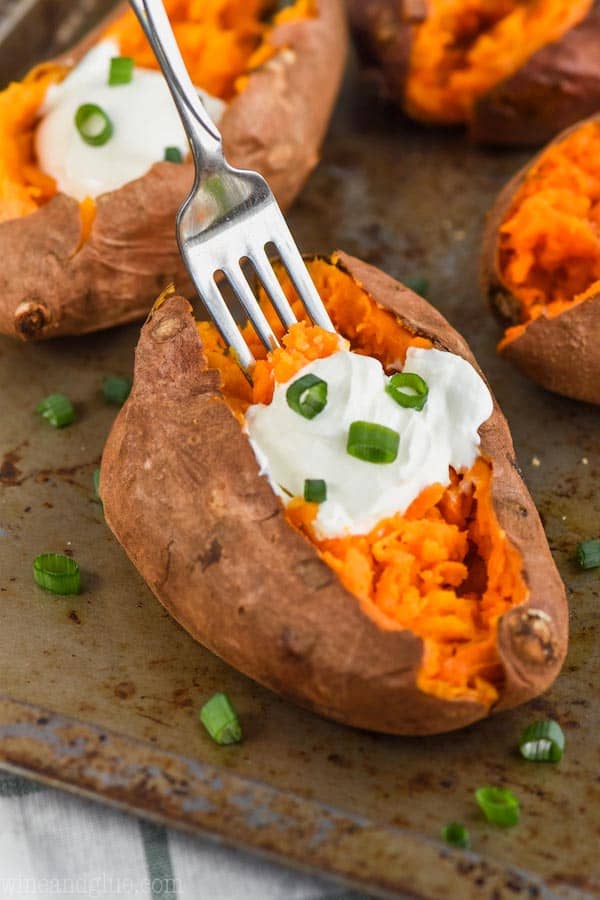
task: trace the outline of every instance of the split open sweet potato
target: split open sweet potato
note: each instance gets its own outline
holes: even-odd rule
[[[397,734],[426,734],[455,729],[528,700],[546,689],[557,676],[566,651],[568,622],[564,588],[555,567],[535,508],[519,474],[507,424],[498,406],[480,429],[480,454],[469,471],[450,471],[447,485],[430,484],[404,512],[380,522],[373,531],[320,541],[313,528],[316,504],[298,497],[284,507],[260,469],[244,428],[245,411],[251,403],[269,404],[274,383],[288,380],[309,360],[335,352],[336,337],[307,324],[292,326],[280,348],[267,357],[250,328],[244,332],[258,358],[251,387],[209,323],[195,323],[188,302],[171,295],[156,305],[144,326],[136,354],[134,387],[115,423],[103,453],[100,490],[107,522],[158,599],[197,640],[248,676],[305,707],[354,726]],[[409,347],[430,348],[457,355],[479,369],[465,342],[427,302],[374,268],[339,252],[331,259],[313,259],[308,266],[338,331],[348,339],[353,350],[378,358],[388,372],[401,367]],[[299,313],[298,301],[286,277],[282,286]]]
[[[472,137],[479,142],[503,145],[540,145],[579,119],[594,113],[600,105],[600,3],[590,0],[457,0],[348,0],[358,46],[367,65],[381,79],[387,93],[414,118],[431,124],[467,124]]]
[[[48,87],[61,81],[91,47],[108,35],[118,42],[120,54],[134,58],[137,67],[157,67],[132,13],[122,9],[68,54],[33,70],[22,82],[11,84],[0,97],[0,332],[28,340],[88,332],[143,317],[160,289],[173,280],[184,293],[191,290],[175,241],[174,217],[193,180],[193,164],[157,161],[147,173],[117,189],[82,202],[57,191],[55,181],[40,169],[34,151],[34,134]],[[194,83],[228,104],[220,123],[226,155],[233,165],[255,169],[266,176],[281,205],[289,206],[314,166],[341,78],[346,51],[346,30],[342,0],[298,0],[276,12],[274,0],[221,0],[207,5],[185,0],[165,0]]]
[[[501,354],[516,364],[522,372],[544,387],[569,397],[600,404],[600,115],[576,125],[559,136],[509,182],[500,194],[489,216],[484,241],[482,261],[483,287],[489,301],[506,328],[498,349]]]

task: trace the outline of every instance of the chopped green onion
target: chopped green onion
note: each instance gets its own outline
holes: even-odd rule
[[[466,849],[469,847],[470,839],[468,829],[461,823],[453,822],[444,826],[441,832],[443,840],[450,845],[459,848]]]
[[[600,566],[600,539],[592,539],[579,544],[577,550],[577,556],[579,564],[583,569],[588,569],[595,568]]]
[[[292,383],[286,392],[286,399],[289,407],[300,415],[308,419],[312,419],[324,409],[327,403],[328,384],[313,374],[307,374]]]
[[[95,146],[101,146],[108,142],[113,132],[113,125],[107,114],[96,104],[87,103],[78,107],[75,116],[75,125],[81,137],[88,145]]]
[[[50,395],[42,400],[36,407],[36,411],[54,427],[59,428],[72,424],[75,420],[75,412],[72,404],[69,398],[65,395],[57,393]]]
[[[200,710],[200,718],[207,731],[216,743],[223,745],[239,742],[242,738],[242,729],[237,715],[226,694],[222,693],[215,693]]]
[[[134,59],[131,57],[112,57],[110,61],[108,84],[112,86],[127,84],[132,81],[134,68]]]
[[[183,156],[179,148],[175,146],[165,147],[164,156],[164,161],[168,161],[174,163],[183,163]]]
[[[385,426],[360,420],[352,423],[349,429],[347,443],[347,453],[364,461],[381,464],[393,462],[397,457],[400,439],[399,433]]]
[[[39,586],[48,591],[56,594],[65,595],[78,593],[80,589],[80,570],[76,561],[65,555],[49,553],[40,555],[34,560],[33,569],[34,579]]]
[[[425,298],[427,298],[429,290],[429,283],[426,277],[417,275],[404,281],[405,286],[407,287],[415,293]]]
[[[92,482],[94,490],[95,498],[102,502],[99,491],[100,473],[100,468],[96,468],[92,474]]]
[[[520,742],[520,752],[525,759],[533,761],[559,762],[563,755],[565,744],[564,734],[559,724],[553,720],[534,722],[524,730]]]
[[[428,385],[419,375],[412,373],[407,373],[403,372],[394,374],[386,386],[385,390],[400,406],[421,411],[424,407],[428,397]]]
[[[519,802],[515,795],[508,789],[490,786],[486,786],[475,790],[476,800],[488,821],[495,824],[506,827],[513,826],[518,823],[520,814]]]
[[[306,479],[304,483],[304,499],[308,502],[314,502],[319,504],[326,501],[327,497],[327,487],[326,482],[322,479]]]
[[[108,376],[103,381],[103,394],[106,401],[114,405],[122,406],[127,399],[131,390],[132,384],[130,378],[115,376]]]

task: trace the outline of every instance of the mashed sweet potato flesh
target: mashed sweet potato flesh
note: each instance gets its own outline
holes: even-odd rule
[[[34,152],[34,131],[38,116],[38,111],[49,87],[63,78],[66,72],[63,67],[42,65],[31,71],[22,82],[12,82],[0,95],[0,222],[24,216],[34,211],[55,194],[56,188],[54,180],[36,167]]]
[[[588,122],[575,130],[563,140],[548,147],[527,174],[515,196],[499,231],[499,267],[503,283],[520,302],[521,323],[507,329],[501,347],[522,333],[527,324],[542,315],[552,317],[600,292],[600,123]]]
[[[295,497],[285,510],[289,522],[309,539],[346,588],[357,597],[369,615],[376,610],[389,620],[390,626],[408,629],[423,639],[424,653],[417,680],[421,690],[447,700],[470,700],[490,706],[496,701],[504,676],[496,645],[498,620],[508,609],[525,601],[528,591],[522,575],[522,559],[499,525],[492,505],[492,464],[481,456],[468,472],[449,471],[450,485],[432,484],[402,513],[380,522],[369,534],[319,540],[312,529],[318,506]],[[270,403],[275,383],[285,383],[312,360],[330,355],[339,350],[339,338],[302,320],[284,335],[270,306],[263,300],[264,309],[282,339],[282,346],[268,356],[250,326],[244,333],[258,360],[251,387],[210,323],[203,322],[198,325],[209,367],[220,370],[225,398],[241,422],[250,403]],[[352,350],[377,357],[387,370],[402,367],[408,346],[431,347],[431,342],[407,331],[392,313],[379,307],[357,282],[333,264],[318,259],[308,265],[338,331],[348,339]],[[284,289],[300,319],[301,307],[287,276],[281,278]]]
[[[316,15],[316,0],[300,0],[274,14],[275,3],[271,0],[164,0],[178,43],[194,84],[220,99],[229,100],[239,91],[238,81],[250,71],[267,61],[275,52],[268,39],[275,25]],[[122,55],[134,57],[136,65],[146,68],[158,68],[154,55],[132,11],[128,11],[109,28],[108,34],[118,40]]]
[[[431,0],[427,19],[415,28],[409,64],[409,72],[405,92],[405,107],[411,115],[425,121],[450,124],[468,121],[474,105],[478,99],[496,85],[519,70],[529,57],[543,47],[557,40],[568,30],[580,22],[593,6],[593,0]]]
[[[227,101],[245,88],[249,74],[269,60],[276,51],[269,40],[275,25],[317,16],[317,0],[298,0],[275,14],[273,0],[164,0],[193,82],[215,96]],[[23,81],[12,83],[0,95],[0,222],[28,215],[56,194],[56,182],[36,166],[33,137],[41,106],[49,86],[63,79],[68,71],[65,66],[43,65],[33,70]],[[139,67],[158,68],[156,60],[132,11],[127,11],[113,23],[105,34],[118,40],[122,56],[132,56]],[[83,214],[84,222],[89,221],[88,211]]]

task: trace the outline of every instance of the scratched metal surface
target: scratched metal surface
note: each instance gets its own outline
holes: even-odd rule
[[[137,328],[133,326],[94,336],[31,346],[0,339],[0,692],[0,758],[9,766],[193,830],[200,830],[334,874],[373,891],[427,897],[599,896],[600,892],[599,839],[600,766],[597,689],[600,666],[596,638],[600,616],[598,572],[579,573],[572,559],[577,541],[600,532],[600,410],[555,397],[528,383],[493,353],[498,330],[483,305],[477,287],[476,258],[484,214],[495,192],[524,158],[517,154],[491,154],[471,149],[459,133],[441,134],[415,129],[378,104],[351,71],[324,153],[324,158],[290,217],[304,250],[328,251],[339,245],[400,277],[428,276],[431,299],[470,340],[510,420],[523,471],[543,517],[553,552],[570,591],[572,639],[565,671],[549,694],[523,708],[452,735],[422,739],[402,739],[359,733],[298,710],[245,679],[194,643],[158,606],[104,525],[101,508],[92,495],[91,478],[114,414],[100,396],[103,375],[130,372]],[[197,724],[196,709],[217,688],[231,693],[243,719],[247,738],[240,747],[216,748]],[[33,557],[48,550],[73,552],[83,570],[83,592],[76,598],[54,598],[35,587],[30,574]],[[522,727],[537,716],[553,716],[563,724],[569,746],[559,767],[529,764],[514,750]],[[515,829],[501,830],[484,824],[473,802],[473,789],[488,782],[508,786],[521,797],[523,822]],[[66,391],[77,404],[78,423],[60,432],[47,427],[32,412],[38,399],[53,391]],[[449,820],[463,820],[470,828],[477,857],[449,854],[430,842]],[[320,803],[338,810],[335,827],[324,826]],[[513,874],[512,866],[535,874],[543,883]],[[20,703],[52,710],[49,718]],[[81,725],[66,724],[55,715],[78,719]],[[216,795],[213,778],[223,778]]]

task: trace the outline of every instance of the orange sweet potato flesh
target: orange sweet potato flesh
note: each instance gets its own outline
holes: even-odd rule
[[[143,317],[157,293],[171,281],[191,297],[192,289],[175,244],[174,215],[193,182],[193,164],[156,163],[145,176],[82,206],[57,190],[54,182],[38,170],[33,151],[33,135],[40,105],[50,84],[62,78],[90,47],[107,33],[120,39],[122,52],[131,53],[141,65],[152,65],[152,58],[131,13],[121,9],[67,54],[0,93],[0,252],[5,262],[0,277],[0,332],[28,340],[88,332]],[[316,161],[342,74],[347,45],[342,0],[299,0],[273,17],[271,0],[212,0],[211,4],[190,0],[166,0],[188,64],[198,84],[229,102],[220,124],[226,156],[233,165],[255,169],[266,176],[281,205],[290,206]]]
[[[248,403],[260,396],[268,399],[273,377],[291,377],[308,357],[333,351],[326,335],[300,324],[289,333],[285,347],[258,365],[253,390],[231,364],[208,325],[197,327],[183,298],[170,297],[155,308],[143,329],[137,351],[134,390],[115,423],[102,458],[101,488],[106,520],[156,596],[196,639],[247,675],[307,708],[354,726],[398,734],[429,734],[458,728],[541,693],[557,675],[567,647],[567,615],[564,589],[554,566],[535,508],[517,472],[508,427],[498,407],[481,429],[482,456],[469,473],[454,473],[449,489],[433,485],[403,514],[382,525],[382,534],[326,542],[319,547],[310,532],[311,505],[297,499],[285,510],[260,471],[239,419]],[[311,271],[336,324],[358,352],[374,352],[388,366],[398,365],[411,343],[456,352],[476,365],[464,341],[428,303],[374,268],[339,252],[332,260],[311,262]]]
[[[596,110],[600,101],[600,60],[595,52],[600,35],[600,3],[589,0],[436,0],[417,6],[392,0],[350,0],[350,12],[360,50],[367,64],[379,71],[388,92],[412,117],[431,124],[467,124],[473,138],[483,143],[534,145],[542,143],[567,126]]]
[[[510,181],[499,196],[489,216],[483,247],[483,284],[489,301],[507,327],[498,349],[527,375],[546,388],[577,399],[600,404],[600,317],[600,116],[582,122],[562,134]]]

